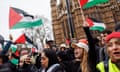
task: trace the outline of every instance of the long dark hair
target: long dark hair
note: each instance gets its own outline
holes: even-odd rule
[[[47,58],[48,56],[49,61],[48,64],[48,68],[54,64],[58,63],[58,61],[57,57],[56,52],[51,49],[44,49],[43,51],[45,54]]]

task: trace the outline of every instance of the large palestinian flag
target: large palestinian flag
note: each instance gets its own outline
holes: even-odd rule
[[[10,7],[9,20],[9,28],[12,29],[24,28],[28,28],[36,26],[39,26],[43,24],[41,19],[33,16],[22,10],[17,8]]]
[[[27,39],[30,43],[32,43],[32,41],[30,42],[30,39],[26,38],[26,37],[23,31],[24,31],[24,28],[29,28],[37,26],[40,26],[42,24],[42,20],[39,18],[37,18],[20,9],[12,7],[10,7],[9,20],[10,35],[12,38],[13,42],[18,43],[25,43]]]
[[[105,24],[101,21],[99,21],[93,18],[88,18],[87,21],[89,25],[90,29],[91,30],[95,30],[102,31],[106,29],[106,28]]]
[[[109,1],[107,0],[79,0],[81,7],[85,8],[89,8],[95,6],[95,5],[105,3]]]

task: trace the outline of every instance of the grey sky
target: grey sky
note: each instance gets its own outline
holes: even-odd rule
[[[36,15],[41,15],[47,17],[51,22],[51,17],[50,4],[50,0],[1,0],[0,5],[0,34],[2,35],[7,39],[8,39],[9,31],[8,27],[9,21],[8,23],[9,19],[9,8],[10,6],[22,9],[31,14]]]

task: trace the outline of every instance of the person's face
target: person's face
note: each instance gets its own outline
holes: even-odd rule
[[[120,38],[113,38],[110,40],[109,41],[107,44],[107,51],[112,61],[116,61],[120,60]]]
[[[65,51],[65,47],[61,47],[60,50],[61,51]]]
[[[104,45],[105,43],[105,37],[109,34],[106,33],[104,34],[99,35],[101,36],[101,40],[100,38],[102,44]]]
[[[48,58],[43,51],[41,54],[41,63],[42,67],[47,68],[48,66],[49,59]]]
[[[83,52],[83,48],[77,47],[77,45],[74,49],[74,55],[76,59],[78,59],[82,58]]]

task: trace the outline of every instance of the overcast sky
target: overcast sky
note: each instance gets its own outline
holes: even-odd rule
[[[50,4],[50,0],[1,0],[0,3],[0,34],[6,38],[7,39],[8,39],[9,31],[8,27],[9,21],[8,23],[9,19],[9,8],[10,6],[22,9],[31,14],[36,15],[41,15],[47,17],[51,22],[51,17]]]

